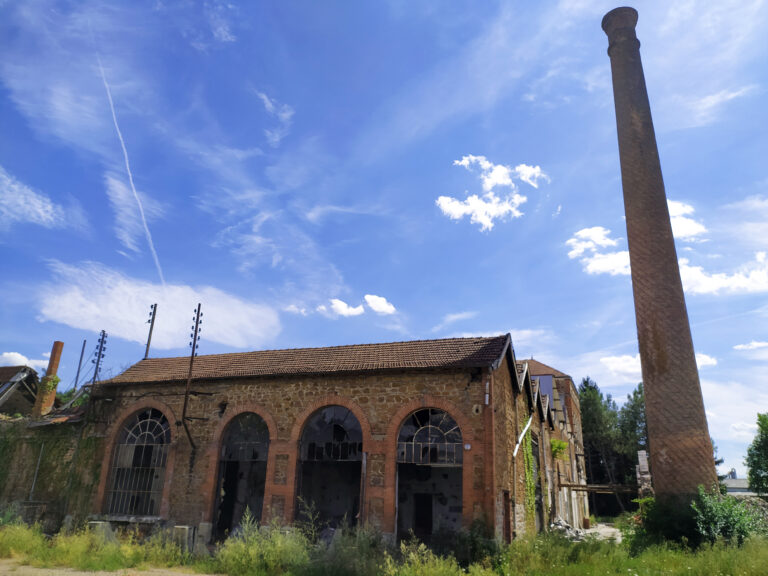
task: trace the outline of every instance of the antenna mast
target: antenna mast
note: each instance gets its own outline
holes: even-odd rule
[[[203,313],[201,311],[201,305],[199,302],[193,318],[194,324],[191,328],[193,331],[190,335],[192,341],[188,344],[191,348],[189,370],[186,384],[182,416],[182,423],[194,454],[196,447],[188,427],[186,414],[188,405],[190,388],[192,377],[194,361],[196,356],[200,338],[199,334],[201,327]]]
[[[146,322],[151,324],[150,325],[146,347],[144,359],[147,359],[149,354],[150,349],[150,345],[154,327],[157,309],[157,303],[151,304],[149,315],[150,319]]]

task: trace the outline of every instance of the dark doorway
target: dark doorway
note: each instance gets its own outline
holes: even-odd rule
[[[234,418],[227,427],[223,438],[219,464],[215,521],[215,536],[220,539],[225,537],[239,526],[246,509],[256,521],[260,521],[262,515],[268,451],[269,447],[269,433],[265,421],[255,413],[244,413]]]
[[[305,521],[312,518],[320,524],[319,528],[355,525],[359,519],[363,447],[361,426],[354,414],[346,407],[334,405],[322,408],[310,416],[303,430],[299,446],[300,461],[297,496],[297,518]]]
[[[414,532],[418,537],[422,538],[426,535],[432,535],[433,509],[433,493],[414,493]]]
[[[452,417],[442,410],[428,408],[413,412],[402,424],[398,439],[397,458],[398,462],[397,475],[397,534],[400,539],[408,538],[411,533],[426,543],[431,543],[434,535],[439,532],[448,533],[460,530],[462,525],[462,471],[463,449],[461,432]]]

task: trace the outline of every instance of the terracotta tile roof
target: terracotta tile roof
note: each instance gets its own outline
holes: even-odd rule
[[[4,383],[9,381],[18,373],[26,367],[24,366],[4,366],[0,368],[0,383]]]
[[[198,356],[195,361],[193,378],[200,379],[313,374],[325,374],[402,369],[470,368],[489,367],[499,360],[506,348],[508,335],[494,337],[478,338],[460,338],[314,348],[273,350]],[[141,360],[121,374],[103,383],[109,385],[177,381],[186,379],[189,363],[189,357],[153,358]]]
[[[531,358],[532,359],[518,360],[518,362],[525,362],[528,364],[529,370],[532,376],[545,375],[551,375],[560,378],[570,378],[570,376],[558,370]]]

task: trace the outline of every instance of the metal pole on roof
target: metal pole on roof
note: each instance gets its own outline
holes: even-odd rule
[[[186,384],[183,408],[181,420],[194,454],[196,447],[188,427],[187,420],[187,409],[188,405],[190,388],[193,370],[194,360],[197,354],[198,344],[200,338],[199,333],[201,329],[200,326],[202,319],[201,305],[199,302],[193,318],[195,323],[192,327],[193,331],[190,335],[192,339],[190,343],[191,351],[189,369]]]
[[[154,327],[157,309],[157,303],[151,304],[151,309],[149,313],[150,319],[146,322],[151,324],[150,325],[148,337],[146,347],[144,359],[148,358],[149,353],[150,349],[150,345]]]
[[[81,352],[78,367],[74,384],[74,389],[76,392],[78,386],[81,369],[87,340],[85,338],[81,350]]]
[[[99,375],[101,366],[101,362],[104,356],[104,352],[106,349],[107,333],[102,329],[98,342],[98,348],[96,353],[96,357],[92,361],[95,365],[93,377],[92,384],[94,386]]]

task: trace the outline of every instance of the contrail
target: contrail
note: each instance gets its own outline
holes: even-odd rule
[[[142,203],[136,190],[129,162],[129,158],[122,134],[117,119],[110,88],[106,78],[100,58],[97,55],[98,66],[108,99],[114,125],[123,153],[126,171],[128,175],[130,186],[138,207],[147,242],[155,263],[163,287],[165,287],[165,282],[163,273],[146,219]]]

